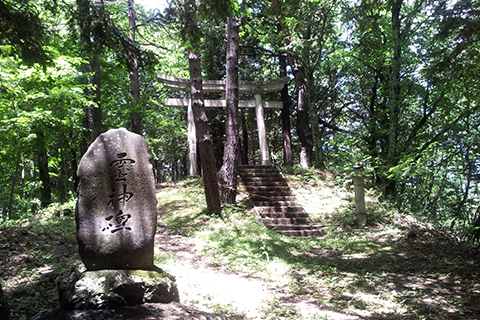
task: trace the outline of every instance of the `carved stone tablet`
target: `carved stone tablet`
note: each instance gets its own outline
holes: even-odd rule
[[[79,193],[76,211],[77,237],[81,259],[88,270],[109,269],[153,269],[154,240],[157,218],[157,205],[155,185],[150,157],[146,141],[140,136],[122,128],[109,131],[99,136],[90,146],[80,162],[77,174],[79,178]]]

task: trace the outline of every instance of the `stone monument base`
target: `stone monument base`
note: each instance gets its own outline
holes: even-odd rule
[[[57,287],[59,295],[59,300],[61,308],[68,310],[111,309],[147,303],[166,303],[179,301],[179,296],[174,277],[159,268],[151,270],[104,270],[86,271],[85,266],[77,264],[73,266],[69,274],[57,279]]]

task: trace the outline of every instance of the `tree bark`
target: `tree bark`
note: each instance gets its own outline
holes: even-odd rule
[[[95,53],[91,61],[91,65],[94,72],[92,80],[94,85],[94,99],[95,105],[91,106],[92,124],[92,141],[96,139],[102,132],[102,119],[101,96],[101,78],[100,57],[98,53]]]
[[[324,128],[320,129],[319,114],[318,109],[316,105],[307,101],[309,110],[309,120],[311,125],[311,129],[312,145],[314,148],[313,156],[315,160],[315,164],[314,165],[316,169],[326,169],[324,162],[323,153],[323,134]],[[310,90],[313,90],[312,85],[314,80],[312,72],[308,72],[307,77],[308,75],[308,81],[306,82],[310,84]]]
[[[283,166],[293,166],[293,159],[292,144],[291,133],[290,110],[289,101],[288,86],[286,83],[281,91],[281,98],[283,105],[281,113],[282,123],[283,147]],[[280,77],[282,78],[287,76],[287,72],[286,70],[287,64],[285,56],[281,53],[279,57],[280,63]]]
[[[93,104],[84,106],[85,115],[83,121],[83,125],[85,129],[83,138],[81,144],[81,154],[85,153],[89,144],[102,132],[102,115],[101,102],[100,53],[102,49],[100,39],[92,32],[92,23],[93,19],[89,0],[78,0],[76,1],[79,19],[78,23],[80,28],[80,46],[82,54],[88,62],[82,65],[82,75],[93,73],[92,79],[86,76],[82,76],[82,84],[88,85],[84,91],[85,95],[93,101]],[[95,14],[97,18],[103,16],[103,1],[95,1]],[[94,45],[92,46],[91,41],[92,37],[94,40]],[[93,89],[88,86],[93,84]],[[100,21],[100,19],[95,20]]]
[[[209,133],[208,122],[205,112],[202,82],[200,56],[196,51],[189,51],[189,63],[191,87],[192,110],[194,114],[198,145],[201,161],[203,180],[204,181],[205,195],[208,209],[216,213],[220,213],[221,207],[214,153],[213,148],[213,142]]]
[[[238,100],[239,83],[238,80],[238,62],[239,40],[238,29],[239,31],[239,23],[237,17],[227,18],[226,28],[227,32],[226,73],[226,112],[225,129],[226,135],[224,149],[223,164],[219,173],[220,191],[222,203],[234,204],[236,200],[237,188],[237,173],[239,142]]]
[[[42,183],[40,194],[40,199],[42,207],[47,207],[52,202],[51,191],[51,186],[49,173],[48,162],[48,156],[46,147],[46,143],[44,134],[41,128],[36,129],[37,140],[36,144],[37,162],[37,167],[39,171],[40,180]]]
[[[312,165],[313,144],[312,131],[310,125],[308,107],[307,91],[303,76],[303,70],[295,63],[294,75],[295,77],[297,89],[297,130],[299,138],[301,143],[300,166],[305,169],[311,167]]]
[[[130,88],[133,99],[132,105],[131,128],[132,132],[139,134],[141,134],[141,115],[139,111],[138,105],[140,100],[140,88],[139,81],[138,62],[138,58],[134,49],[135,42],[136,22],[136,14],[134,4],[134,0],[127,0],[130,34],[129,32],[128,37],[130,44],[130,48],[128,54],[130,61]]]
[[[401,90],[400,79],[401,57],[401,36],[400,32],[401,24],[400,12],[403,0],[392,0],[392,27],[393,49],[393,57],[390,75],[390,90],[389,113],[389,128],[388,145],[386,159],[387,170],[396,165],[397,159],[397,146],[400,104],[400,96]],[[384,191],[385,196],[388,197],[395,195],[396,185],[394,179],[386,179],[386,183]]]
[[[202,172],[205,191],[205,195],[208,209],[216,214],[220,214],[221,210],[221,205],[220,198],[213,146],[213,142],[211,138],[208,125],[208,120],[205,111],[202,83],[201,65],[200,54],[196,51],[200,46],[200,31],[197,24],[195,0],[190,0],[185,3],[186,8],[185,36],[190,47],[189,54],[190,87],[192,104],[192,110],[194,115],[197,137],[198,149],[201,160]]]
[[[20,137],[19,135],[18,128],[16,128],[17,140],[17,154],[16,165],[14,175],[12,182],[11,190],[10,195],[7,213],[7,219],[11,219],[13,216],[13,206],[15,190],[16,182],[18,174],[19,168],[20,168],[21,156],[22,152],[21,151]]]

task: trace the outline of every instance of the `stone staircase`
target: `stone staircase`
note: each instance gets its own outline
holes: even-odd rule
[[[238,173],[239,177],[255,207],[254,211],[257,219],[260,223],[277,232],[292,237],[316,237],[320,235],[318,227],[309,223],[309,214],[297,203],[295,196],[292,193],[288,184],[281,172],[275,166],[255,165],[242,165],[238,167]]]

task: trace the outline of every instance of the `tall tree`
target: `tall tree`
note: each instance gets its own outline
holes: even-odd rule
[[[281,114],[282,120],[283,149],[284,151],[283,162],[284,166],[293,166],[293,158],[292,143],[291,132],[290,109],[290,105],[289,101],[290,99],[288,91],[288,84],[285,84],[281,92],[281,98],[283,105]],[[279,53],[280,67],[280,77],[282,78],[287,76],[287,66],[285,54]]]
[[[291,56],[290,57],[290,65],[292,68],[295,78],[297,94],[297,132],[301,142],[300,165],[303,168],[308,168],[312,166],[313,148],[313,139],[309,116],[308,97],[307,87],[304,78],[304,72],[300,64],[299,60]]]
[[[184,34],[188,47],[188,51],[190,78],[190,90],[192,109],[194,114],[198,147],[200,156],[205,193],[206,200],[208,209],[217,214],[221,213],[221,205],[217,174],[215,163],[215,157],[213,149],[213,142],[211,138],[208,125],[208,120],[205,111],[203,91],[203,84],[201,64],[199,49],[201,47],[200,42],[201,31],[198,24],[197,11],[195,0],[187,0],[185,3],[185,29]]]
[[[139,79],[138,62],[138,58],[134,49],[135,45],[136,21],[136,13],[135,9],[134,0],[127,0],[128,11],[129,27],[130,31],[128,37],[130,43],[130,47],[128,50],[128,54],[130,66],[130,90],[133,97],[132,105],[133,113],[132,111],[131,127],[133,132],[140,134],[141,132],[141,118],[139,105],[140,99],[140,86]]]
[[[44,130],[43,126],[37,126],[37,128],[35,129],[37,137],[36,142],[36,164],[39,171],[39,177],[42,184],[40,195],[40,199],[42,207],[46,207],[51,204],[52,200],[52,193],[51,188],[49,168],[48,164],[49,162],[49,158],[47,152]]]
[[[303,168],[311,167],[313,162],[313,143],[314,143],[311,124],[310,125],[308,92],[305,80],[305,69],[304,62],[299,55],[291,50],[294,41],[292,32],[287,23],[285,23],[284,14],[281,9],[286,9],[286,5],[278,4],[277,0],[272,0],[271,2],[277,17],[283,36],[283,41],[287,49],[287,59],[295,79],[297,102],[297,133],[301,143],[300,160],[300,166]],[[311,29],[309,28],[304,28],[308,34]],[[296,7],[300,4],[296,4],[292,7]]]
[[[84,91],[89,100],[84,107],[84,115],[83,125],[85,129],[84,134],[84,139],[82,142],[82,154],[86,151],[88,144],[94,141],[97,136],[101,134],[102,130],[101,88],[101,65],[100,56],[104,34],[103,21],[104,5],[102,0],[95,0],[93,8],[89,0],[76,0],[77,10],[77,21],[80,31],[80,43],[81,53],[85,60],[82,66],[82,81],[85,87]]]
[[[238,108],[238,95],[239,91],[238,74],[239,30],[239,22],[236,16],[227,18],[226,29],[227,43],[226,66],[226,110],[225,129],[226,135],[224,147],[223,164],[219,172],[219,180],[221,187],[221,199],[223,203],[227,203],[234,204],[236,199],[237,187],[237,171],[239,147],[239,131]]]
[[[401,42],[401,19],[400,14],[403,0],[391,0],[391,25],[393,44],[393,54],[391,62],[390,81],[390,97],[388,106],[389,108],[389,129],[388,146],[386,158],[386,164],[388,168],[395,166],[397,163],[397,142],[398,138],[399,116],[401,100],[401,78],[400,71],[402,63],[401,62],[402,49]],[[385,195],[388,196],[395,194],[395,181],[391,179],[387,181],[385,188]]]

